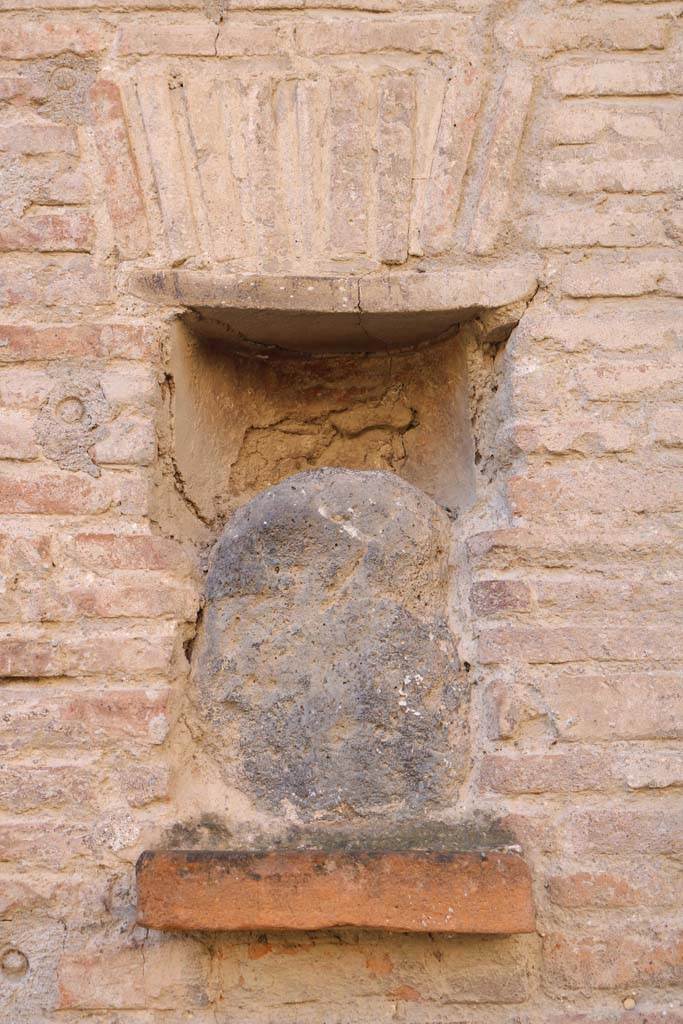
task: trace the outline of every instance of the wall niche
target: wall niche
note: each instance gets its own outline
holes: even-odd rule
[[[172,328],[168,357],[166,454],[177,502],[207,548],[207,575],[195,634],[186,646],[190,670],[179,697],[173,756],[177,767],[176,822],[138,864],[140,922],[167,929],[315,928],[354,925],[389,930],[510,933],[534,929],[529,871],[503,828],[467,808],[463,796],[470,760],[471,674],[459,651],[467,625],[458,578],[464,514],[476,500],[484,426],[471,404],[487,372],[472,356],[473,346],[493,352],[519,319],[525,300],[495,306],[476,278],[452,271],[433,280],[417,272],[395,279],[296,278],[208,279],[172,274],[147,285],[187,304]]]
[[[473,451],[467,395],[464,349],[451,339],[411,350],[337,354],[333,356],[279,353],[266,357],[232,351],[217,341],[202,339],[180,321],[174,326],[169,363],[169,415],[172,422],[174,471],[183,494],[203,521],[213,527],[255,494],[300,471],[325,467],[384,470],[396,473],[452,511],[463,509],[474,498]]]
[[[160,443],[167,476],[173,479],[175,496],[160,491],[159,521],[179,520],[173,531],[210,541],[232,512],[262,490],[298,472],[325,467],[391,471],[414,485],[451,513],[460,513],[476,499],[475,468],[481,457],[472,429],[471,389],[481,385],[479,368],[468,382],[468,358],[473,346],[495,348],[509,336],[537,287],[533,268],[523,264],[499,264],[480,270],[467,266],[419,267],[386,275],[319,277],[232,275],[177,270],[132,276],[131,289],[141,297],[181,310],[172,327],[167,363],[166,418]]]

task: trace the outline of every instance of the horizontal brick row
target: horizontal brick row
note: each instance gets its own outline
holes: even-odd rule
[[[57,685],[48,687],[31,685],[29,680],[25,685],[3,684],[3,718],[0,727],[0,747],[6,756],[33,750],[54,751],[73,749],[88,750],[103,748],[119,749],[127,744],[137,744],[140,750],[163,742],[169,727],[169,707],[170,692],[168,686],[112,688],[101,689],[77,685],[67,688]]]
[[[557,748],[536,753],[526,753],[521,751],[484,755],[481,767],[481,784],[485,789],[508,794],[528,794],[647,790],[674,789],[683,785],[683,752],[675,748],[632,748],[626,751],[573,746],[569,749]]]
[[[683,738],[681,719],[683,700],[677,673],[652,670],[639,672],[623,668],[597,673],[595,666],[580,674],[564,668],[537,670],[527,669],[525,679],[515,684],[499,681],[492,683],[487,693],[487,712],[493,737],[497,739],[522,738],[527,723],[545,721],[553,738],[566,741],[618,741]]]

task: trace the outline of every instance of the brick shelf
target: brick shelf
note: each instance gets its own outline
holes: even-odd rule
[[[526,933],[535,931],[530,872],[524,860],[515,853],[407,852],[356,853],[306,850],[261,853],[169,850],[144,852],[137,863],[138,923],[159,930],[243,931],[248,930],[310,930],[349,926],[389,931],[500,934]]]

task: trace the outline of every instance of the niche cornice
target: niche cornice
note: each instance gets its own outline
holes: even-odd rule
[[[391,272],[360,275],[231,274],[218,271],[167,270],[134,273],[130,280],[130,290],[141,298],[179,309],[188,326],[199,337],[220,340],[239,351],[333,354],[410,348],[442,338],[481,314],[500,313],[497,324],[508,323],[509,331],[518,323],[519,315],[538,285],[534,263],[509,261],[475,267],[470,264],[420,267]]]

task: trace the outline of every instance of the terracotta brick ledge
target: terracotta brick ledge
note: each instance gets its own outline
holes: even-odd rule
[[[504,934],[533,932],[535,927],[529,868],[521,857],[512,853],[438,853],[414,852],[350,853],[306,850],[263,853],[173,850],[143,852],[137,864],[138,922],[145,926],[161,930],[310,930],[349,926],[391,931]]]

